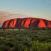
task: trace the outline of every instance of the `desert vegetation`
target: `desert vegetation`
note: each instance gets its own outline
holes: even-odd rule
[[[0,29],[0,51],[51,51],[51,29],[39,29],[35,30],[31,31],[33,30],[19,29],[21,30],[17,29]]]

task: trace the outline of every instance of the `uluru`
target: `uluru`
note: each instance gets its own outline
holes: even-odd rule
[[[33,28],[37,27],[35,28],[43,28],[41,29],[46,28],[50,28],[51,30],[51,21],[44,19],[38,18],[34,18],[31,17],[27,18],[18,18],[7,20],[3,23],[2,28],[8,28],[9,29],[10,28],[17,29],[15,28],[19,29],[23,28],[30,29],[33,27]]]

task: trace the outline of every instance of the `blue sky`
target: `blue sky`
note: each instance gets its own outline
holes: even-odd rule
[[[0,9],[11,9],[16,10],[17,9],[21,10],[25,12],[28,12],[30,16],[30,14],[33,16],[41,17],[45,17],[51,19],[51,0],[0,0]],[[20,12],[20,11],[19,10],[19,12]]]

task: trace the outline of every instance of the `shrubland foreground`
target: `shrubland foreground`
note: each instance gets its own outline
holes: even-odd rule
[[[42,29],[44,30],[41,29],[32,31],[30,30],[31,31],[24,29],[19,30],[17,29],[0,29],[0,51],[51,51],[51,29]]]

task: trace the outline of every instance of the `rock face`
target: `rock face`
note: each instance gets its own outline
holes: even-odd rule
[[[36,28],[34,27],[39,28],[51,28],[51,21],[43,19],[37,18],[17,18],[9,20],[8,20],[3,23],[2,28],[9,28],[7,29],[11,28],[15,29],[14,28],[16,29],[17,27],[18,29],[25,28],[27,29]]]

